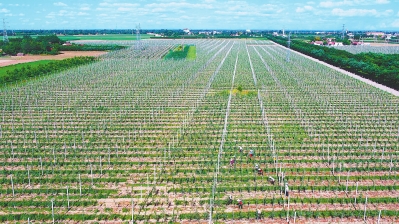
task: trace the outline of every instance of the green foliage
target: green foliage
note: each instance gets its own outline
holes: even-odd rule
[[[173,50],[169,50],[169,53],[164,56],[165,59],[195,59],[196,55],[196,47],[192,45],[179,45]]]
[[[32,38],[31,36],[24,36],[21,38],[16,38],[10,39],[9,43],[2,46],[3,52],[10,55],[15,55],[19,53],[32,54],[57,54],[58,52],[59,45],[63,43],[63,41],[59,39],[56,35],[49,35],[47,36],[40,36],[36,38]]]
[[[38,66],[47,64],[53,61],[54,60],[40,60],[42,61],[29,62],[25,63],[17,64],[1,67],[0,68],[0,80],[4,78],[2,77],[8,76],[8,72],[10,72],[17,69],[22,69],[22,67],[28,67],[33,68],[38,67]]]
[[[3,69],[7,69],[5,74],[0,77],[0,84],[8,83],[25,80],[34,77],[68,69],[74,67],[85,64],[93,62],[97,60],[95,57],[87,57],[84,56],[80,57],[76,57],[62,60],[58,61],[51,61],[47,63],[37,63],[36,66],[31,66],[31,64],[25,65],[18,65],[15,69],[11,69],[7,67],[1,68],[0,71]]]
[[[118,50],[126,48],[125,46],[113,45],[87,45],[73,44],[71,45],[63,45],[59,46],[59,50],[62,51],[109,51]]]

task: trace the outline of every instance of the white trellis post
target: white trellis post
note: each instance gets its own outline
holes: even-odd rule
[[[381,210],[379,210],[379,213],[377,223],[378,224],[380,223],[381,215]]]
[[[133,197],[132,200],[132,224],[134,224],[134,208]]]
[[[10,178],[11,178],[12,191],[12,195],[14,198],[15,194],[14,189],[13,179],[12,176],[14,175],[11,174]]]
[[[93,187],[93,175],[92,164],[90,164],[91,180],[91,184]]]
[[[55,220],[54,219],[54,199],[52,199],[51,202],[52,216],[52,223],[54,224]]]
[[[149,176],[147,172],[147,190],[149,187]]]
[[[296,210],[294,213],[294,218],[293,223],[295,224],[296,222]]]
[[[29,166],[27,166],[28,182],[28,186],[31,186],[30,175],[30,173]]]
[[[68,211],[70,209],[70,205],[69,194],[69,190],[67,185],[66,189],[67,197],[67,205]]]
[[[289,212],[290,202],[290,198],[288,195],[288,202],[287,215],[287,223],[289,223]]]
[[[366,196],[364,208],[364,221],[366,221],[366,217],[367,205],[367,201],[368,197]]]
[[[153,183],[155,186],[156,180],[156,166],[154,163],[154,176]]]
[[[100,155],[99,159],[100,167],[100,173],[102,177],[102,159]]]
[[[81,176],[79,173],[79,186],[80,196],[82,196],[82,185],[81,180]]]
[[[357,199],[358,187],[358,182],[356,182],[355,196],[354,206],[355,205],[356,206]]]
[[[41,171],[42,176],[43,174],[43,170],[42,157],[40,157],[40,161]]]

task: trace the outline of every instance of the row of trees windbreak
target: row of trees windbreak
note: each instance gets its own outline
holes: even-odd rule
[[[330,64],[341,68],[381,84],[385,85],[394,89],[399,90],[399,54],[385,54],[368,52],[368,53],[353,54],[344,50],[340,50],[333,48],[314,45],[301,41],[292,40],[291,43],[291,48],[302,53],[326,62]],[[287,39],[279,37],[275,37],[270,35],[266,37],[282,46],[287,46]]]
[[[77,44],[74,44],[70,45],[63,45],[59,47],[59,50],[62,51],[109,51],[118,50],[126,48],[125,46],[121,46],[112,44],[108,45],[91,45]]]
[[[30,54],[49,54],[54,55],[58,54],[60,46],[65,42],[60,39],[55,35],[50,35],[46,36],[38,36],[37,38],[33,38],[30,36],[25,36],[21,38],[14,38],[10,39],[8,43],[1,42],[2,50],[5,53],[11,55],[15,55],[19,53]]]
[[[54,61],[47,64],[41,64],[37,66],[33,66],[27,65],[20,68],[15,68],[17,69],[7,71],[7,75],[0,77],[0,84],[10,83],[24,80],[39,76],[70,69],[70,68],[94,62],[94,61],[99,60],[95,57],[87,56],[82,56],[56,61]]]
[[[125,46],[120,46],[116,44],[110,44],[102,45],[96,44],[92,45],[82,44],[73,44],[63,45],[65,42],[55,35],[39,36],[35,38],[26,35],[21,38],[11,38],[7,44],[0,40],[0,45],[2,49],[3,53],[10,55],[16,55],[19,53],[30,54],[39,55],[37,54],[56,55],[61,51],[109,51],[118,50],[126,48]]]

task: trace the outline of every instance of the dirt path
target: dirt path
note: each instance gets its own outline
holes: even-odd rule
[[[61,60],[78,56],[95,56],[95,57],[103,55],[107,53],[108,52],[102,51],[63,51],[58,55],[34,55],[18,56],[14,56],[2,58],[0,58],[0,67],[2,67],[15,64],[24,63],[42,60]]]

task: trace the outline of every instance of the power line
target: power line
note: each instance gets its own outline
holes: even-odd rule
[[[345,34],[345,24],[343,24],[342,33],[342,40],[344,40]]]
[[[290,48],[291,40],[290,39],[291,31],[288,36],[287,47],[287,52],[286,61],[289,62],[290,60]]]
[[[140,22],[136,27],[136,49],[139,50],[141,49],[141,42],[140,27]]]
[[[3,41],[4,43],[8,43],[9,41],[7,34],[6,25],[5,19],[3,17]]]

